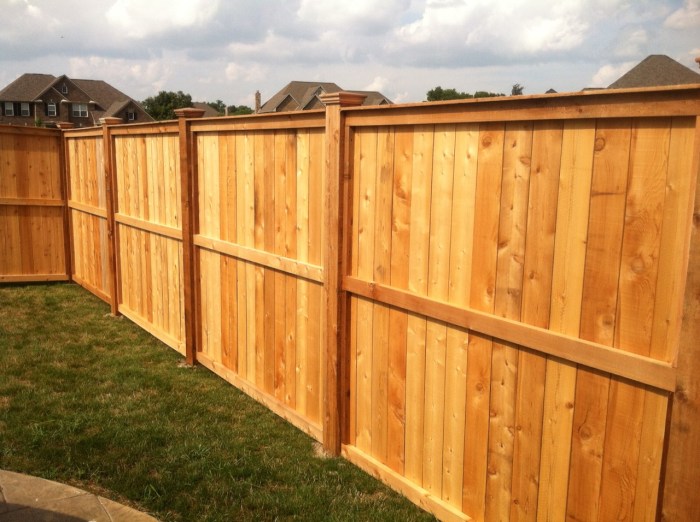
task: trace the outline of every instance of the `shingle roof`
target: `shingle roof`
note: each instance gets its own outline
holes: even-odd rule
[[[95,101],[107,113],[109,108],[118,103],[122,106],[132,98],[107,83],[101,80],[71,79],[73,83],[90,97],[91,101]]]
[[[318,98],[322,93],[334,93],[344,91],[341,87],[334,83],[330,82],[320,82],[292,81],[263,104],[259,112],[263,113],[276,112],[280,110],[302,110],[323,107],[323,105]],[[377,105],[392,102],[378,91],[350,91],[367,95],[363,105]]]
[[[607,87],[612,89],[623,88],[646,87],[685,84],[700,84],[700,75],[676,61],[665,55],[650,55],[613,83]]]
[[[202,117],[215,117],[219,116],[218,111],[208,104],[204,102],[193,102],[192,105],[195,108],[201,109],[205,111]]]
[[[10,100],[20,102],[29,102],[35,100],[55,82],[57,78],[55,76],[48,74],[25,73],[0,91],[0,99],[5,100]]]

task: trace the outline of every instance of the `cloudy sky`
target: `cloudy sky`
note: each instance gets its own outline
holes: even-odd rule
[[[74,78],[104,79],[139,101],[162,90],[183,91],[200,101],[222,100],[228,104],[253,106],[255,90],[260,90],[264,101],[291,80],[332,81],[346,89],[379,90],[396,102],[424,101],[427,91],[438,85],[463,91],[485,90],[508,93],[515,82],[525,86],[525,94],[541,93],[552,87],[560,92],[607,85],[649,54],[665,54],[696,70],[695,56],[700,56],[700,0],[0,0],[4,22],[0,34],[0,88],[26,72],[64,74]]]

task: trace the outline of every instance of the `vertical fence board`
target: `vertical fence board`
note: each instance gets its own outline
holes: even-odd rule
[[[502,181],[501,190],[496,282],[494,314],[511,319],[520,320],[523,277],[523,263],[525,255],[525,238],[532,145],[532,124],[507,124],[504,140]],[[486,497],[486,515],[488,519],[504,518],[510,516],[512,477],[512,467],[514,447],[517,381],[519,377],[517,348],[508,344],[494,342],[492,352],[489,441],[488,446],[488,476]]]
[[[612,346],[614,336],[618,277],[621,253],[628,171],[631,121],[626,120],[599,123],[596,134],[589,218],[589,227],[582,304],[580,334],[582,338]],[[609,375],[581,368],[577,377],[567,516],[574,519],[597,520],[598,515],[610,381]]]
[[[581,298],[584,275],[585,249],[586,245],[595,126],[591,121],[582,120],[577,122],[565,123],[563,132],[561,170],[553,261],[552,294],[549,325],[552,330],[577,335],[579,331]],[[544,410],[543,438],[538,505],[538,520],[561,519],[565,516],[576,376],[576,365],[548,357],[546,372]]]
[[[432,157],[434,128],[430,126],[417,126],[414,130],[411,207],[410,212],[410,243],[408,263],[408,289],[420,294],[425,294],[428,286],[427,275],[429,244],[430,207],[432,171]],[[422,487],[423,479],[424,401],[426,359],[425,358],[426,332],[427,324],[425,318],[411,314],[408,318],[407,333],[406,377],[406,424],[405,447],[405,476]],[[357,313],[362,313],[358,308]]]

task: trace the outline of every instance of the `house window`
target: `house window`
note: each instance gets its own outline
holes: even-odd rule
[[[55,117],[57,114],[56,105],[57,104],[53,102],[49,102],[47,105],[47,116],[51,117]]]
[[[87,118],[88,116],[88,111],[87,104],[83,103],[73,103],[72,106],[72,113],[73,117],[83,117]]]
[[[64,94],[68,94],[68,88],[66,84],[64,82],[61,87],[61,93]]]
[[[5,116],[14,116],[14,106],[13,102],[5,102],[4,105],[4,110]]]
[[[136,120],[136,116],[135,112],[131,111],[127,111],[127,120],[130,121],[134,121]]]
[[[22,102],[21,105],[20,109],[21,116],[25,117],[29,117],[30,115],[30,108],[29,103],[25,102]]]

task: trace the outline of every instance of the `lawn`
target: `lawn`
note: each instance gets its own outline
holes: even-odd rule
[[[184,366],[182,357],[126,319],[111,317],[107,305],[75,284],[0,286],[0,467],[69,484],[148,512],[162,521],[322,520],[435,520],[415,506],[343,459],[324,457],[313,440],[204,368]]]

